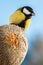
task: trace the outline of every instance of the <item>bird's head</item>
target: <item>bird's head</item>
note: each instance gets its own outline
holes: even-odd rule
[[[25,29],[28,29],[30,25],[32,16],[36,15],[35,14],[32,8],[28,6],[23,6],[25,7],[22,7],[16,10],[16,12],[11,15],[10,18],[10,23],[13,24],[17,25]]]

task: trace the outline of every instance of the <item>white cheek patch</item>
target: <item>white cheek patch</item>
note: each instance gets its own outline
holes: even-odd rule
[[[25,8],[24,7],[23,12],[28,15],[31,13]]]

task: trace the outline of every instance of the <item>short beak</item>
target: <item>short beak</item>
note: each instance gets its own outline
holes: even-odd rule
[[[33,11],[32,16],[35,16],[35,13]]]

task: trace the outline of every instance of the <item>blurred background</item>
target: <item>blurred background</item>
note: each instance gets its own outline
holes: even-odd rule
[[[32,7],[34,11],[36,14],[32,19],[32,22],[30,28],[26,31],[25,32],[26,36],[28,40],[28,45],[29,49],[28,47],[28,52],[24,61],[22,64],[23,65],[43,65],[43,0],[0,0],[0,27],[2,25],[9,24],[9,19],[10,15],[14,12],[19,8],[23,6],[27,6],[25,5]]]

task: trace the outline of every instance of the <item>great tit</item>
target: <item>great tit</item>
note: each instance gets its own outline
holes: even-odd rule
[[[11,15],[10,18],[10,23],[13,24],[17,25],[25,29],[26,30],[29,28],[31,21],[32,16],[36,15],[35,14],[32,8],[28,6],[23,6],[25,7],[22,7],[16,10],[16,12]]]

